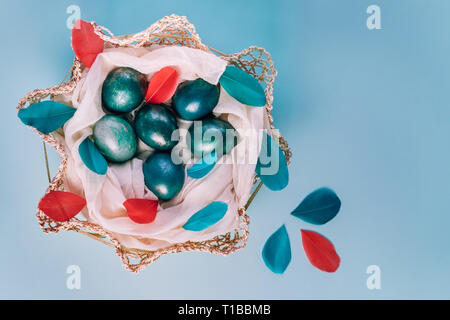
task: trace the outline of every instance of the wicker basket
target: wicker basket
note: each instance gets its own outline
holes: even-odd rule
[[[105,48],[118,47],[147,47],[155,44],[160,45],[174,45],[190,47],[217,54],[223,59],[247,72],[264,84],[267,101],[266,109],[270,125],[273,130],[273,119],[271,115],[273,96],[273,84],[277,73],[269,54],[262,48],[252,46],[238,53],[228,55],[202,44],[194,26],[184,17],[172,15],[167,16],[153,24],[148,29],[133,35],[115,36],[106,28],[92,23],[95,31],[105,42]],[[249,218],[246,211],[262,184],[255,175],[255,182],[256,186],[245,207],[239,209],[240,224],[238,228],[225,234],[206,241],[196,242],[189,241],[154,251],[148,251],[140,249],[124,247],[113,235],[99,225],[77,218],[64,222],[57,222],[51,219],[38,209],[36,216],[44,233],[56,233],[63,230],[72,230],[90,237],[107,245],[114,247],[125,268],[132,272],[138,272],[165,254],[187,251],[201,251],[224,255],[230,254],[244,247],[248,238],[248,230]],[[34,129],[43,141],[49,184],[46,193],[55,190],[63,190],[64,175],[67,164],[67,156],[63,146],[50,134],[43,134]],[[19,101],[18,110],[47,98],[51,99],[55,96],[72,93],[80,80],[84,66],[76,57],[73,64],[66,77],[70,74],[70,79],[57,86],[32,91]],[[61,157],[59,169],[53,179],[50,178],[45,142],[54,147]],[[286,141],[280,135],[279,142],[288,162],[291,156],[291,152]],[[60,128],[57,133],[64,134]]]

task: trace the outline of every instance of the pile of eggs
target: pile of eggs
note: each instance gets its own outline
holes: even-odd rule
[[[122,163],[134,158],[138,151],[138,139],[148,146],[155,150],[145,161],[143,165],[143,173],[146,186],[161,200],[168,200],[176,196],[183,187],[185,179],[185,170],[182,164],[175,164],[172,160],[170,151],[179,142],[172,139],[172,134],[179,128],[177,117],[191,121],[201,121],[200,126],[192,124],[188,130],[190,134],[186,143],[194,156],[204,156],[213,152],[218,147],[223,145],[221,154],[228,153],[236,143],[235,139],[230,142],[211,140],[203,140],[206,130],[211,137],[218,133],[224,138],[226,130],[234,130],[230,123],[212,116],[212,112],[219,100],[220,88],[216,85],[211,84],[200,78],[180,83],[172,97],[171,104],[157,104],[146,102],[145,98],[148,82],[145,75],[131,68],[125,67],[120,67],[111,71],[106,78],[102,87],[102,105],[106,115],[96,122],[93,129],[93,139],[94,143],[103,156],[111,163]],[[193,133],[197,128],[201,130],[200,134]]]

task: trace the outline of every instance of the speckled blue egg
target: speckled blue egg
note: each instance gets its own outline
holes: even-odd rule
[[[130,112],[139,106],[143,102],[147,83],[145,76],[136,70],[128,67],[119,67],[110,72],[103,83],[102,90],[102,102],[105,110],[114,113],[125,113]]]
[[[135,127],[137,136],[147,145],[157,150],[163,150],[163,151],[172,149],[177,143],[177,139],[172,139],[172,135],[178,128],[178,123],[173,113],[165,106],[156,104],[145,104],[138,112],[135,119]]]
[[[209,114],[210,114],[217,104],[219,99],[219,90],[218,86],[211,84],[200,78],[192,81],[185,81],[179,85],[172,99],[173,105],[181,118],[185,120],[195,120],[200,119]]]
[[[96,123],[93,130],[93,134],[94,142],[98,149],[105,157],[108,161],[120,163],[124,162],[132,158],[135,154],[137,150],[137,139],[133,127],[125,120],[120,117],[111,115],[106,115],[98,121]]]
[[[172,161],[170,153],[159,152],[155,152],[147,158],[143,165],[143,172],[146,186],[161,200],[169,200],[176,196],[181,190],[184,184],[185,178],[185,172],[184,167],[180,164],[176,164]]]

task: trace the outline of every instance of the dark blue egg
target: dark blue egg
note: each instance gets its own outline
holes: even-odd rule
[[[102,90],[102,101],[104,108],[108,111],[115,113],[123,113],[130,112],[139,106],[143,102],[147,84],[145,76],[136,70],[128,67],[119,67],[110,72],[103,83]]]
[[[161,200],[168,200],[176,196],[181,190],[184,184],[185,178],[185,172],[184,168],[181,164],[177,165],[172,161],[170,153],[156,152],[149,156],[143,165],[143,172],[146,186]]]
[[[135,154],[137,150],[137,139],[133,127],[125,120],[120,117],[111,115],[107,115],[96,122],[93,131],[94,142],[98,149],[105,157],[108,161],[120,163],[124,162],[132,158]]]
[[[233,147],[237,144],[237,132],[231,124],[218,118],[208,118],[201,121],[195,121],[188,130],[188,134],[186,142],[192,153],[197,156],[203,156],[210,153],[215,152],[218,154],[226,154],[230,152]]]
[[[185,81],[179,85],[173,97],[172,102],[176,110],[182,119],[189,120],[197,120],[211,113],[217,104],[219,99],[219,87],[211,84],[200,78],[197,79],[192,81]]]
[[[135,119],[135,127],[137,135],[144,143],[153,148],[159,150],[171,150],[177,143],[178,141],[175,137],[172,141],[172,133],[178,129],[178,124],[176,119],[172,112],[167,108],[161,105],[155,104],[146,104],[138,112]]]

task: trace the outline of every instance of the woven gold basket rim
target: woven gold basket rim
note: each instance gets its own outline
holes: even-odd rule
[[[265,90],[267,101],[266,109],[271,129],[274,129],[271,113],[273,100],[273,83],[277,74],[269,53],[265,49],[253,46],[238,53],[228,55],[203,44],[193,25],[183,16],[171,15],[163,18],[155,23],[145,30],[133,35],[115,36],[106,28],[91,22],[95,31],[105,42],[105,47],[147,47],[153,45],[180,45],[215,53],[228,62],[244,70],[266,85]],[[260,180],[244,207],[238,209],[240,224],[237,229],[209,240],[198,242],[189,241],[172,245],[168,247],[153,251],[125,247],[116,239],[112,233],[93,223],[75,218],[65,222],[55,222],[39,210],[36,215],[42,230],[46,233],[56,233],[63,230],[72,230],[90,237],[116,249],[116,254],[121,258],[124,268],[132,272],[138,272],[165,254],[187,251],[201,251],[224,255],[230,254],[244,247],[248,238],[249,216],[245,213],[247,209],[262,185]],[[67,156],[63,147],[52,134],[43,134],[33,128],[43,141],[45,158],[49,183],[46,193],[55,190],[63,190],[64,174],[67,164]],[[57,86],[53,86],[46,89],[37,89],[29,93],[19,101],[17,111],[48,97],[51,99],[58,95],[71,93],[81,79],[84,66],[76,57],[72,66],[66,76],[70,74],[70,79]],[[61,157],[60,166],[55,176],[51,180],[45,143],[52,145]],[[288,162],[292,155],[286,140],[278,133],[277,138]],[[255,175],[255,184],[259,181]],[[61,128],[58,133],[63,135]]]

